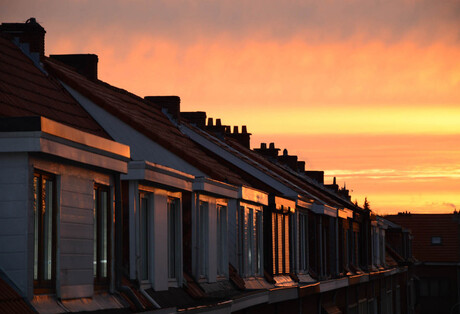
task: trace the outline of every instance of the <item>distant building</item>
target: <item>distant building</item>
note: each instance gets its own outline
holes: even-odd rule
[[[399,252],[412,251],[413,257],[418,261],[413,268],[415,276],[418,280],[418,300],[420,307],[420,313],[434,314],[439,313],[460,313],[460,288],[459,284],[460,272],[460,215],[456,212],[452,214],[420,214],[400,213],[396,215],[389,215],[384,217],[392,222],[401,226],[411,233],[412,239],[410,248],[403,239],[394,234],[392,241]]]

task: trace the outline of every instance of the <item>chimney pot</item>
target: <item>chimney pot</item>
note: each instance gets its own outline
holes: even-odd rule
[[[267,144],[265,143],[261,143],[261,149],[266,150],[267,148]]]
[[[275,146],[274,142],[272,142],[269,144],[269,148],[271,149],[275,149]]]
[[[208,126],[207,124],[208,127],[213,126],[213,118],[208,118]]]
[[[238,126],[234,126],[233,132],[234,134],[238,134],[239,133],[238,130]]]
[[[284,149],[283,152],[283,156],[288,156],[288,152],[287,149]]]
[[[242,132],[243,134],[247,134],[247,127],[248,126],[244,125],[242,127]]]
[[[37,22],[35,18],[31,17],[24,23],[2,23],[0,26],[0,32],[8,34],[13,38],[15,37],[19,38],[19,43],[29,43],[29,51],[33,53],[38,53],[43,58],[45,51],[45,29]]]
[[[221,123],[221,119],[219,118],[220,119],[216,119],[216,126],[221,126],[222,124]]]

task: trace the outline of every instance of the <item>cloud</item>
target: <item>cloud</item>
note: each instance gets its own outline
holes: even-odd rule
[[[259,0],[199,0],[160,0],[156,1],[144,0],[124,0],[72,1],[50,0],[34,1],[18,0],[3,4],[1,19],[21,18],[26,19],[25,14],[33,14],[46,25],[54,26],[59,23],[62,32],[66,33],[84,30],[84,25],[88,25],[91,31],[117,27],[120,35],[124,33],[145,33],[164,38],[176,38],[182,41],[194,41],[200,38],[219,38],[227,36],[235,39],[252,38],[285,41],[300,36],[307,42],[326,42],[349,39],[359,34],[364,41],[378,39],[387,42],[393,42],[409,36],[415,38],[421,43],[434,41],[447,36],[450,40],[459,41],[460,2],[451,0],[441,1],[424,0],[404,1],[353,0],[343,1],[326,0],[322,1],[310,0],[275,1]]]

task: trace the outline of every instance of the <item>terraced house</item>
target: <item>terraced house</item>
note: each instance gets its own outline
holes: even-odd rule
[[[97,76],[98,56],[89,54],[45,56],[44,43],[45,30],[32,18],[25,23],[5,23],[0,26],[0,167],[5,175],[0,178],[0,257],[1,283],[12,287],[22,298],[23,306],[45,313],[109,310],[124,312],[160,311],[166,313],[179,311],[236,313],[412,313],[415,302],[407,258],[386,254],[386,220],[352,203],[347,190],[336,185],[325,185],[321,172],[306,171],[304,162],[271,144],[252,150],[246,126],[232,128],[207,117],[205,112],[181,112],[179,96],[153,96],[143,98],[99,80]],[[16,302],[17,296],[0,303],[0,308]]]

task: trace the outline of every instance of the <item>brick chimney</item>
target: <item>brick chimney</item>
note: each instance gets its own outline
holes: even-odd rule
[[[7,34],[12,38],[18,38],[20,43],[29,44],[29,51],[33,53],[38,53],[40,57],[44,57],[45,47],[45,29],[37,22],[35,18],[31,17],[24,23],[2,23],[0,26],[0,32]]]
[[[290,168],[295,171],[298,171],[297,165],[298,163],[298,157],[295,155],[289,155],[287,149],[284,149],[283,151],[283,155],[279,156],[278,157],[278,161],[286,165]]]
[[[180,113],[180,117],[186,120],[190,123],[196,125],[198,128],[205,129],[206,123],[206,116],[207,118],[206,112],[198,111],[196,112],[182,112]]]
[[[61,62],[74,68],[77,72],[91,80],[96,81],[98,78],[98,56],[94,54],[68,54],[64,55],[50,55],[50,58],[57,60]]]
[[[171,115],[173,119],[177,121],[180,117],[180,97],[178,96],[148,96],[144,97],[144,99],[152,103],[159,105],[161,108],[166,109],[167,113]]]
[[[307,170],[309,171],[305,171],[305,175],[312,179],[321,184],[324,184],[324,171],[319,171]]]
[[[238,126],[234,126],[233,131],[233,133],[230,132],[230,127],[228,128],[228,132],[226,132],[226,136],[227,136],[234,139],[238,141],[238,143],[247,148],[250,149],[250,139],[251,133],[247,133],[247,128],[244,124],[242,127],[241,133],[239,133]]]
[[[254,151],[262,155],[262,156],[276,159],[278,157],[278,153],[280,149],[276,148],[275,149],[275,145],[273,142],[269,144],[269,148],[267,148],[267,144],[262,142],[260,148],[255,148]]]
[[[224,134],[228,132],[225,131],[228,131],[228,126],[222,125],[221,119],[220,118],[216,119],[216,122],[214,126],[213,122],[213,118],[208,118],[208,123],[205,128],[208,131],[219,137],[223,137]]]
[[[297,168],[299,173],[304,173],[305,171],[305,165],[306,165],[305,161],[298,161],[297,164]]]

